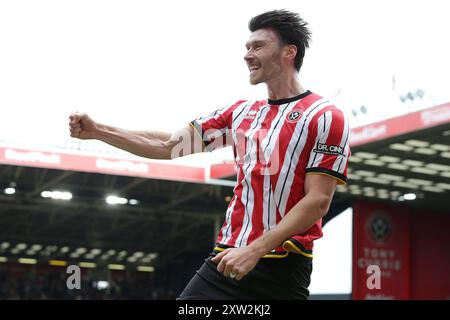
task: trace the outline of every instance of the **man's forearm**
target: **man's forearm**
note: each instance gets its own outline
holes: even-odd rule
[[[150,132],[138,131],[132,131],[106,125],[98,124],[97,127],[96,138],[99,140],[118,148],[129,152],[139,156],[155,159],[171,159],[170,149],[167,146],[167,142],[170,138],[172,134],[154,131]]]
[[[279,247],[287,239],[292,236],[300,234],[308,230],[314,223],[325,215],[328,208],[324,205],[329,199],[310,196],[306,196],[300,201],[289,211],[275,228],[265,233],[248,246],[251,247],[262,257],[263,256],[275,248]]]

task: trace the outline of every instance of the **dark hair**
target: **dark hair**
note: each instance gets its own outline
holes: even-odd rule
[[[283,45],[289,45],[294,44],[297,48],[297,54],[294,61],[296,70],[299,71],[302,65],[305,51],[309,46],[309,42],[311,39],[311,33],[306,22],[298,14],[282,9],[284,10],[276,10],[263,13],[252,18],[249,22],[249,30],[253,32],[259,29],[266,28],[272,28],[278,35]]]

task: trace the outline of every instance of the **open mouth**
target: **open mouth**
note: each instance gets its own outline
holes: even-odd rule
[[[249,69],[250,72],[252,72],[260,69],[262,67],[258,66],[250,66]]]

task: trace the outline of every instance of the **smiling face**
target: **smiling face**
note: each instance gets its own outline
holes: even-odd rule
[[[252,33],[247,43],[246,44],[247,52],[244,58],[250,71],[250,83],[254,85],[260,83],[266,83],[275,78],[282,70],[282,61],[281,57],[282,53],[282,47],[279,39],[275,31],[268,29],[258,29]]]

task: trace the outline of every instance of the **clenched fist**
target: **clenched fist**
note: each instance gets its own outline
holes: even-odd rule
[[[75,138],[82,139],[94,139],[97,131],[97,123],[93,120],[85,113],[75,112],[70,115],[69,118],[70,135]]]

